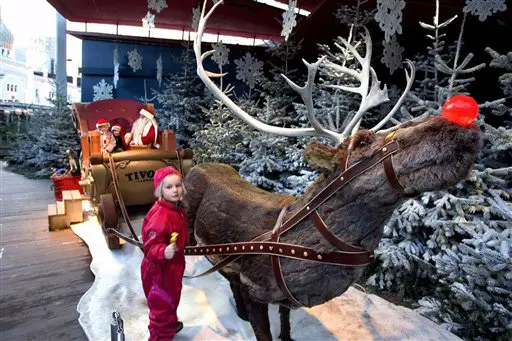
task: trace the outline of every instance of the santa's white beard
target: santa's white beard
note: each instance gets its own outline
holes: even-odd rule
[[[132,137],[134,140],[136,136],[141,136],[143,135],[143,131],[146,125],[151,123],[149,119],[145,117],[141,117],[135,121],[132,129],[132,133],[133,133]]]

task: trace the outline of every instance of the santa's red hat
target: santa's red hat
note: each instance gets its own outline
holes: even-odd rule
[[[120,125],[118,124],[116,124],[111,127],[111,131],[117,131],[121,132],[121,128],[122,129]]]
[[[149,119],[153,119],[154,117],[154,112],[148,109],[144,108],[142,108],[139,113],[144,116]]]
[[[109,121],[105,119],[99,119],[96,124],[96,128],[98,128],[102,126],[105,126],[110,127]]]

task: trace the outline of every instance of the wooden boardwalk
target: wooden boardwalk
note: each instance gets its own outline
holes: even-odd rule
[[[86,336],[78,322],[77,304],[80,298],[93,283],[94,277],[89,268],[91,259],[87,246],[70,230],[48,232],[47,205],[55,202],[53,192],[49,190],[52,183],[48,180],[29,180],[22,176],[5,171],[0,165],[0,341],[17,340],[36,340],[40,341],[59,340],[86,340]]]

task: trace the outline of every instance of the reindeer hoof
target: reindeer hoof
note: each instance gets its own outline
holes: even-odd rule
[[[294,341],[293,337],[292,339],[291,336],[288,336],[282,337],[280,334],[279,339],[281,339],[283,341]]]

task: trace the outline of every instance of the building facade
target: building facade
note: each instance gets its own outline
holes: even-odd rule
[[[52,99],[55,99],[55,38],[51,37],[43,37],[32,40],[30,48],[17,48],[15,42],[15,37],[4,23],[0,16],[0,47],[1,51],[0,62],[0,103],[18,103],[44,105],[50,105]],[[80,101],[81,95],[79,80],[77,77],[72,78],[68,76],[68,102]]]

